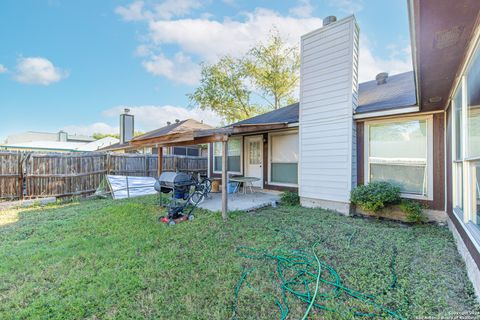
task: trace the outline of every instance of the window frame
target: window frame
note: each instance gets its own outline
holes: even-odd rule
[[[230,137],[227,142],[228,145],[228,141],[233,140],[239,139],[240,141],[240,171],[227,171],[227,174],[232,174],[243,175],[244,170],[243,169],[243,164],[244,150],[243,152],[244,146],[244,141],[243,136],[233,136],[235,137]],[[221,142],[215,142],[211,144],[213,149],[212,152],[212,161],[213,161],[212,165],[213,173],[216,174],[220,174],[223,172],[220,170],[216,170],[215,165],[215,144],[218,143],[220,144],[220,147],[222,147]],[[227,153],[227,157],[228,159],[228,155]]]
[[[470,66],[474,63],[474,59],[480,51],[480,43],[477,42],[461,76],[452,94],[452,102],[457,94],[459,89],[462,91],[462,112],[461,110],[462,126],[460,132],[462,147],[462,153],[460,159],[456,159],[456,116],[454,103],[450,103],[450,109],[452,120],[452,131],[451,135],[452,147],[451,153],[452,157],[452,192],[453,212],[456,216],[470,231],[474,235],[474,239],[480,244],[480,227],[476,222],[476,199],[474,195],[476,194],[476,184],[473,175],[475,171],[474,166],[476,162],[480,161],[480,156],[469,157],[469,152],[468,129],[469,131],[468,112],[468,77]],[[455,183],[458,178],[457,170],[458,164],[462,164],[462,177],[463,197],[462,202],[463,208],[456,206],[459,194],[458,185]],[[480,60],[480,54],[476,57]]]
[[[419,195],[407,193],[401,193],[401,197],[411,199],[433,201],[433,115],[427,115],[423,116],[399,117],[394,118],[384,119],[366,121],[364,124],[364,171],[365,183],[370,183],[370,172],[369,153],[370,145],[369,140],[370,136],[369,134],[371,125],[384,124],[420,120],[426,120],[427,130],[427,195]]]
[[[299,168],[299,161],[297,161],[297,184],[290,183],[272,182],[271,178],[272,160],[272,137],[276,136],[296,134],[298,139],[298,147],[300,148],[300,140],[299,131],[297,130],[291,130],[287,131],[275,132],[268,133],[268,184],[270,185],[284,187],[293,187],[298,188],[299,184],[298,183],[300,177]],[[299,157],[300,155],[300,150],[299,151]]]

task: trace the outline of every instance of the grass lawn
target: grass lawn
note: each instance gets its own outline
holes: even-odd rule
[[[232,319],[233,304],[236,300],[236,319],[281,319],[279,304],[285,310],[277,274],[277,263],[258,252],[253,255],[263,259],[248,259],[242,245],[279,255],[290,250],[311,250],[313,243],[318,242],[315,251],[320,261],[334,268],[340,277],[343,286],[375,298],[375,303],[408,319],[420,316],[435,316],[463,312],[476,312],[480,309],[474,301],[473,288],[467,277],[464,264],[456,249],[453,238],[447,228],[429,225],[413,227],[391,222],[345,217],[325,210],[290,207],[266,209],[253,213],[233,213],[225,223],[218,214],[196,211],[196,220],[170,227],[157,221],[161,212],[156,205],[155,196],[122,201],[102,200],[75,202],[44,207],[0,212],[0,319],[144,319]],[[338,296],[325,300],[321,299],[332,287],[320,282],[318,304],[337,310],[335,312],[312,308],[308,319],[351,319],[354,312],[378,313],[382,311],[341,291]],[[286,292],[289,309],[288,319],[301,319],[308,305]],[[246,275],[235,300],[235,291],[242,275]]]

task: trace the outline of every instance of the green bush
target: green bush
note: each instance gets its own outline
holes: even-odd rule
[[[424,208],[421,204],[415,201],[411,200],[405,200],[404,198],[400,204],[400,208],[405,214],[406,212],[406,218],[408,222],[419,223],[423,223],[427,221],[427,218],[423,210]]]
[[[300,203],[300,198],[296,192],[287,191],[283,193],[281,197],[281,204],[282,204],[290,206],[298,206]]]
[[[389,205],[397,203],[400,201],[400,188],[387,182],[372,182],[366,185],[361,185],[352,190],[351,195],[351,201],[355,204],[361,207],[363,210],[374,213]]]

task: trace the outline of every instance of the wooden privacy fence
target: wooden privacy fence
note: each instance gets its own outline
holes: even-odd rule
[[[0,154],[0,198],[17,198],[21,197],[22,191],[22,165],[21,167],[22,156],[20,153],[2,152]]]
[[[137,176],[148,176],[153,177],[157,176],[158,155],[124,154],[88,153],[51,154],[35,153],[0,152],[0,198],[31,198],[51,196],[69,196],[93,193],[97,188],[106,174]],[[163,160],[163,171],[207,172],[207,158],[171,155],[164,155]]]

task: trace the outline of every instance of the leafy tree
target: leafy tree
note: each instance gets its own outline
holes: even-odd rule
[[[228,122],[232,122],[251,117],[259,112],[258,106],[252,104],[250,100],[251,92],[246,85],[246,76],[241,60],[233,58],[229,56],[225,56],[219,60],[216,64],[211,65],[203,64],[202,67],[200,85],[193,94],[188,95],[191,101],[200,106],[201,110],[210,109],[215,111]]]
[[[260,44],[249,51],[244,63],[247,73],[265,101],[273,108],[277,109],[286,104],[293,102],[293,92],[297,86],[299,81],[300,56],[297,47],[288,47],[277,32],[271,34],[269,43],[265,44]]]
[[[99,133],[95,133],[91,136],[96,140],[103,139],[103,138],[108,137],[113,137],[119,139],[119,134],[107,134]]]
[[[91,136],[96,140],[98,140],[107,137],[111,137],[115,138],[120,139],[120,135],[118,134],[111,134],[95,133]],[[143,134],[145,133],[141,131],[135,131],[134,133],[134,137],[136,137]]]
[[[293,94],[298,85],[300,61],[298,47],[288,47],[277,32],[272,32],[267,44],[260,44],[249,50],[245,56],[240,58],[234,58],[230,56],[223,56],[216,64],[202,64],[201,78],[199,87],[191,94],[187,95],[192,103],[204,110],[209,109],[214,111],[229,123],[239,121],[273,109],[277,109],[293,101]],[[255,93],[262,99],[255,99]]]

